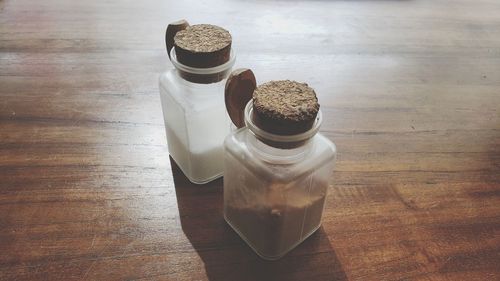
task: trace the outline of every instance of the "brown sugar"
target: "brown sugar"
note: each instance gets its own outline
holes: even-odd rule
[[[207,24],[199,24],[197,25],[188,26],[187,28],[176,33],[174,37],[174,45],[178,61],[185,65],[193,67],[205,68],[217,66],[229,61],[231,48],[232,38],[228,31],[218,26]]]
[[[318,194],[314,196],[298,195],[290,197],[290,193],[287,197],[279,187],[274,193],[272,184],[269,188],[271,194],[268,194],[267,200],[250,202],[237,198],[231,198],[226,201],[225,206],[225,210],[226,220],[243,235],[246,241],[260,254],[265,257],[270,259],[277,258],[282,255],[309,236],[320,226],[326,194],[326,183],[321,183],[325,186],[320,188],[325,190],[325,194]]]
[[[306,131],[312,127],[318,113],[320,107],[314,90],[305,83],[301,83],[289,80],[282,80],[278,81],[271,81],[258,86],[253,93],[254,120],[257,125],[264,130],[275,134],[288,135],[301,133]]]

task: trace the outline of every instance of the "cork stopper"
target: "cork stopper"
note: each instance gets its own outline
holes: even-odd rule
[[[254,113],[253,118],[256,125],[267,132],[280,135],[291,135],[303,133],[311,129],[314,123],[320,107],[314,90],[305,83],[301,83],[289,80],[281,80],[279,81],[271,81],[258,86],[253,93],[253,105]]]
[[[197,25],[187,26],[186,28],[177,32],[174,37],[174,44],[177,60],[181,63],[190,67],[205,68],[214,67],[226,63],[230,58],[232,38],[228,31],[218,26],[207,24],[199,24]]]

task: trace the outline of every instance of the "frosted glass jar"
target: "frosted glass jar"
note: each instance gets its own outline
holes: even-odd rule
[[[256,253],[265,259],[274,260],[280,258],[316,231],[320,226],[328,187],[330,183],[336,154],[336,146],[318,132],[322,120],[320,111],[313,126],[309,131],[296,135],[287,136],[271,134],[258,128],[252,121],[253,106],[250,100],[245,109],[245,120],[246,126],[234,132],[227,137],[224,144],[225,151],[224,162],[224,218]]]
[[[230,131],[230,121],[225,109],[224,98],[224,92],[225,80],[230,73],[236,57],[232,51],[228,62],[212,68],[197,68],[184,65],[178,62],[175,52],[175,48],[171,48],[171,61],[175,68],[164,72],[159,79],[160,94],[169,151],[171,156],[188,179],[192,182],[198,184],[203,184],[222,176],[223,170],[223,146],[224,139]]]

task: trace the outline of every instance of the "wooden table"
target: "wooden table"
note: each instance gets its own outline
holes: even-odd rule
[[[0,5],[0,280],[500,280],[500,2],[495,0],[321,1],[131,1],[1,0]],[[238,67],[249,67],[256,73],[258,82],[286,78],[306,81],[317,90],[325,119],[321,132],[336,143],[339,153],[321,229],[277,263],[259,259],[222,219],[222,179],[205,186],[192,186],[169,159],[157,83],[159,73],[171,67],[164,46],[164,29],[169,22],[183,18],[193,23],[214,23],[232,32]]]

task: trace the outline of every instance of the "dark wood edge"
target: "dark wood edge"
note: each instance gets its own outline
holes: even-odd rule
[[[174,37],[176,33],[187,28],[190,24],[185,20],[184,19],[170,23],[167,27],[165,37],[166,46],[169,58],[170,60],[170,52],[171,50],[174,46]]]
[[[256,81],[254,73],[249,69],[241,68],[233,71],[230,75],[226,82],[225,89],[225,106],[232,121],[237,128],[241,128],[245,126],[244,117],[244,112],[246,104],[252,99],[253,93],[256,87]]]

